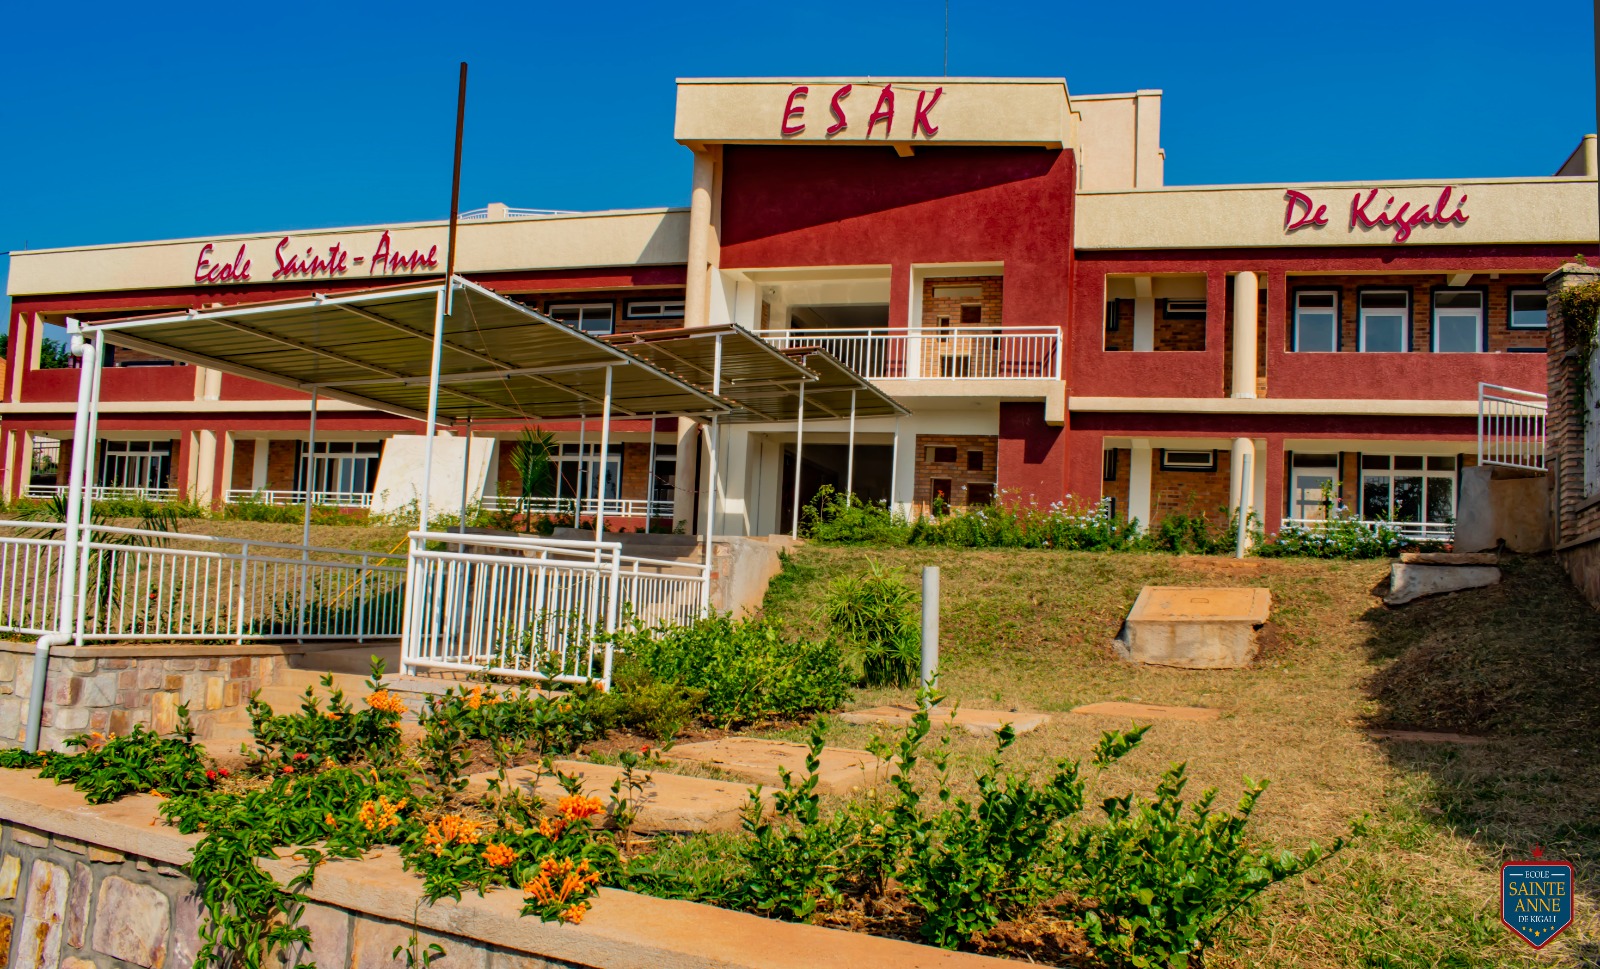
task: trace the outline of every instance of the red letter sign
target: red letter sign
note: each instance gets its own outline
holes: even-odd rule
[[[892,135],[892,127],[894,112],[894,96],[892,85],[885,85],[881,92],[875,108],[869,118],[866,137],[870,138],[875,125],[881,121],[886,124],[886,137]]]
[[[934,89],[931,100],[924,105],[924,98],[927,92],[919,92],[914,117],[912,136],[915,137],[919,129],[923,130],[930,138],[938,133],[939,128],[930,123],[928,115],[941,97],[943,90],[942,86]]]
[[[830,137],[847,128],[847,119],[841,101],[850,94],[853,88],[853,84],[847,84],[837,89],[830,102],[830,111],[837,120],[825,130]]]
[[[1294,190],[1286,190],[1287,203],[1285,213],[1285,231],[1290,232],[1306,226],[1320,227],[1328,223],[1325,205],[1317,206],[1309,196]],[[1302,209],[1299,217],[1295,215],[1297,206]]]
[[[804,111],[804,104],[799,105],[795,103],[797,97],[805,97],[809,90],[808,86],[802,85],[794,87],[787,100],[781,126],[781,132],[784,137],[798,135],[806,129],[803,122],[797,124],[790,124],[791,120],[797,120],[803,117]]]

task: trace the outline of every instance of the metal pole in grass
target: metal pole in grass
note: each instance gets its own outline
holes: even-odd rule
[[[1243,558],[1246,552],[1248,537],[1248,511],[1250,504],[1252,486],[1251,471],[1251,454],[1245,453],[1241,457],[1238,515],[1238,524],[1236,542],[1236,558]]]
[[[922,570],[922,602],[920,678],[919,683],[924,705],[928,705],[928,695],[937,685],[939,623],[940,570],[938,566],[924,566]]]

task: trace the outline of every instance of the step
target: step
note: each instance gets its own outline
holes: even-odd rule
[[[727,832],[740,830],[742,813],[749,803],[751,788],[747,785],[672,774],[656,769],[635,774],[651,776],[635,805],[638,815],[633,829],[646,833]],[[596,797],[609,806],[612,784],[623,776],[622,768],[580,761],[558,760],[553,763],[557,771],[582,778],[584,794]],[[556,802],[566,794],[553,774],[541,775],[538,767],[521,767],[508,771],[508,779],[513,788],[535,793],[545,801],[547,811],[553,814]],[[481,789],[494,774],[479,774],[470,779],[470,786]],[[763,804],[770,808],[771,793],[762,792]]]
[[[689,761],[714,767],[727,774],[771,788],[780,788],[783,784],[780,769],[785,769],[797,780],[804,778],[809,748],[807,744],[740,736],[730,736],[715,740],[677,745],[671,748],[668,756],[673,760]],[[845,794],[873,786],[884,775],[887,764],[866,751],[824,746],[818,760],[818,791],[827,794]]]
[[[1139,721],[1148,720],[1170,720],[1200,722],[1216,720],[1221,716],[1221,710],[1214,708],[1175,706],[1132,702],[1110,701],[1088,704],[1073,708],[1071,712],[1078,715],[1101,716]]]
[[[400,669],[400,650],[398,644],[392,641],[329,649],[308,649],[305,653],[290,657],[289,664],[294,670],[309,671],[326,671],[365,677],[370,673],[372,656],[383,660],[386,672],[391,676]]]
[[[1016,734],[1024,734],[1050,721],[1049,715],[1011,711],[990,711],[942,704],[931,712],[932,726],[947,725],[956,726],[978,736],[993,735],[1008,723]],[[857,724],[902,726],[911,722],[917,711],[915,707],[907,704],[897,704],[841,713],[839,718],[845,722]]]

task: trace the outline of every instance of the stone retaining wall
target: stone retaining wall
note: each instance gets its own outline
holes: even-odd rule
[[[357,861],[334,861],[318,870],[301,923],[310,930],[312,952],[288,954],[324,969],[385,969],[406,964],[391,957],[395,946],[407,943],[415,927],[422,947],[436,941],[446,952],[433,969],[692,969],[713,965],[727,969],[1002,969],[1015,963],[830,929],[782,922],[706,906],[603,889],[582,925],[558,925],[520,916],[521,894],[507,890],[420,905],[421,880],[402,870],[398,852],[388,847]],[[193,883],[183,872],[198,836],[183,835],[159,822],[159,799],[146,795],[97,806],[87,805],[75,791],[38,778],[35,771],[5,771],[0,779],[0,953],[9,953],[11,969],[188,969],[199,947],[200,908]],[[299,870],[288,862],[268,862],[267,867],[281,883]]]
[[[201,736],[219,716],[242,707],[253,692],[268,684],[290,650],[277,646],[242,645],[210,646],[153,644],[130,646],[55,647],[49,660],[40,750],[61,750],[67,737],[84,732],[127,734],[136,723],[163,734],[176,728],[178,707],[185,703]],[[0,641],[0,746],[20,746],[25,739],[27,710],[34,672],[33,642]]]

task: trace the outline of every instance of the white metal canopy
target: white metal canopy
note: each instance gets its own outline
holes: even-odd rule
[[[82,324],[85,334],[104,334],[108,342],[262,381],[419,420],[428,419],[432,374],[437,373],[437,421],[451,425],[468,421],[549,421],[603,416],[608,381],[612,413],[626,417],[655,414],[706,416],[727,412],[727,404],[649,363],[458,276],[450,293],[441,282]]]

